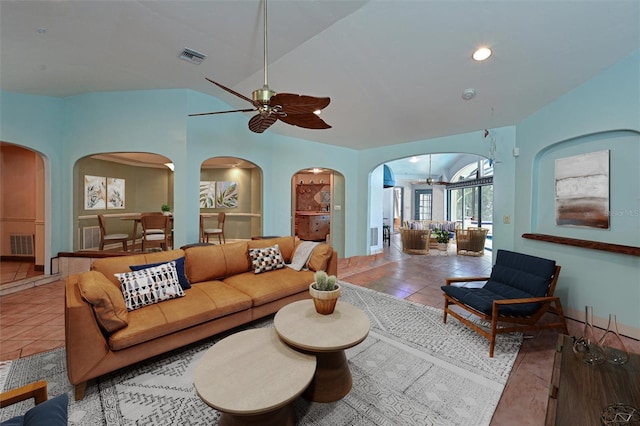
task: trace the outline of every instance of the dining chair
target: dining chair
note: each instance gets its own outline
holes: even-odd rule
[[[121,233],[107,234],[106,229],[106,218],[103,214],[99,214],[98,217],[100,232],[100,243],[99,248],[101,251],[104,250],[105,243],[114,243],[121,242],[123,251],[128,251],[127,247],[127,243],[129,238],[129,234]]]
[[[225,216],[226,216],[224,212],[219,212],[217,218],[217,228],[205,228],[205,221],[206,217],[202,215],[200,217],[200,222],[201,238],[202,242],[209,242],[209,236],[213,235],[217,235],[219,240],[219,244],[226,243],[226,240],[224,234],[224,228]]]
[[[168,228],[169,222],[169,217],[164,215],[142,213],[141,216],[141,223],[143,231],[142,238],[142,252],[146,251],[147,248],[154,247],[160,247],[163,251],[168,250],[169,242],[169,232]]]

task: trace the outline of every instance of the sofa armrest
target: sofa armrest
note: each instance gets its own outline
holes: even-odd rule
[[[82,298],[78,284],[79,275],[71,275],[66,279],[65,294],[65,336],[67,371],[70,384],[77,385],[84,382],[90,378],[90,373],[110,352],[107,340],[97,322],[92,306]]]
[[[336,275],[337,277],[338,261],[338,254],[334,249],[332,253],[332,254],[327,264],[326,271],[327,275]]]

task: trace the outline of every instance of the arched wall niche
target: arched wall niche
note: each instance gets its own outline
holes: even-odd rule
[[[213,227],[216,223],[215,219],[208,219],[208,216],[214,216],[219,212],[225,212],[226,216],[224,228],[225,237],[226,241],[249,239],[263,234],[263,220],[262,216],[263,206],[263,171],[259,166],[247,160],[236,157],[211,157],[202,162],[200,173],[200,212]]]
[[[0,256],[4,259],[34,259],[35,269],[50,274],[50,221],[46,207],[50,200],[50,190],[47,186],[48,161],[41,153],[19,145],[0,141],[0,234],[2,238],[0,242]],[[29,242],[24,241],[25,237]]]
[[[637,232],[630,232],[638,229],[638,194],[629,193],[629,188],[633,188],[633,183],[640,182],[640,170],[637,163],[640,158],[640,133],[632,130],[616,130],[583,135],[558,142],[547,147],[536,155],[533,166],[532,187],[532,205],[536,207],[531,216],[531,232],[579,239],[601,241],[623,245],[638,246]],[[556,224],[555,187],[555,174],[556,160],[599,151],[609,151],[609,229],[604,229],[575,226],[560,226]],[[631,185],[620,184],[627,180]]]
[[[77,160],[74,166],[73,198],[74,228],[76,232],[73,245],[75,251],[97,249],[99,241],[97,214],[104,214],[108,219],[108,233],[125,233],[133,236],[132,222],[124,219],[137,213],[161,211],[162,205],[167,204],[173,209],[173,173],[171,159],[158,154],[142,152],[130,152],[128,153],[103,153],[90,155]],[[90,192],[104,191],[104,202],[90,201],[91,197]],[[140,229],[135,237],[139,238]]]

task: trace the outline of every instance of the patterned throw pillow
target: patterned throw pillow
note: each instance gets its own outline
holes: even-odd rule
[[[162,301],[184,296],[185,294],[179,282],[174,260],[172,261],[158,266],[147,268],[142,270],[115,274],[121,284],[121,288],[124,296],[127,308],[130,311],[152,304]]]
[[[278,244],[270,247],[264,248],[249,249],[249,254],[256,274],[277,269],[284,268],[285,264],[281,253]]]
[[[175,265],[178,276],[179,283],[184,290],[192,288],[186,275],[185,270],[185,256],[175,259]],[[159,266],[166,262],[159,262],[155,263],[141,265],[131,265],[130,268],[132,271],[136,271],[156,266]]]

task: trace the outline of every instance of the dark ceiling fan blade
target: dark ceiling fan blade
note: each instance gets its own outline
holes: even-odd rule
[[[187,116],[197,116],[210,115],[221,114],[237,112],[252,112],[257,110],[253,108],[251,109],[245,109],[233,110],[214,112],[200,113],[190,114]]]
[[[315,97],[311,96],[286,93],[277,93],[270,98],[270,103],[271,107],[275,107],[279,106],[282,112],[289,114],[298,114],[311,113],[317,110],[321,110],[330,104],[330,97]]]
[[[307,112],[309,113],[297,114],[279,115],[278,118],[279,119],[287,124],[303,128],[314,129],[327,129],[332,127],[322,120],[319,116],[312,112]]]
[[[251,118],[248,124],[249,129],[253,132],[258,133],[262,133],[277,121],[278,117],[274,114],[257,114]]]
[[[225,86],[210,79],[206,77],[205,78],[206,80],[212,83],[226,91],[248,102],[257,107],[261,106],[260,105],[256,105],[253,100]]]

